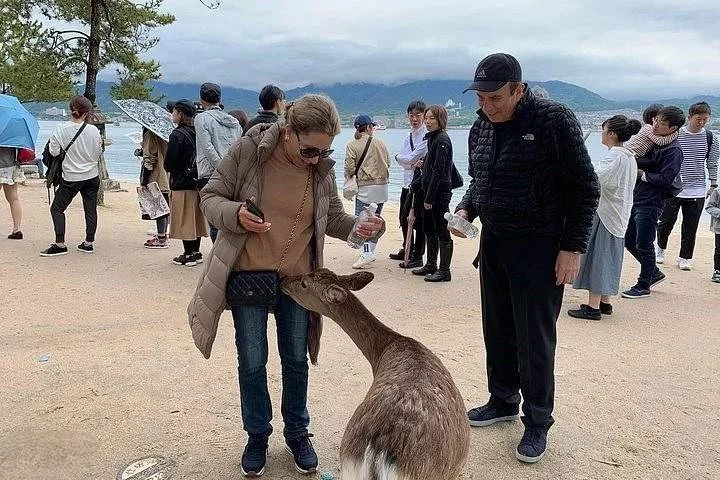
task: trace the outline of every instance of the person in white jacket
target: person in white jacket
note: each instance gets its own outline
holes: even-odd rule
[[[413,195],[411,191],[411,186],[415,175],[419,176],[423,161],[427,154],[427,142],[424,137],[427,132],[423,119],[426,104],[420,100],[413,100],[407,107],[408,118],[410,125],[410,132],[405,136],[400,152],[395,155],[395,160],[403,168],[403,188],[401,193],[399,219],[403,236],[403,244],[397,253],[392,253],[388,256],[394,260],[405,260],[405,246],[407,242],[408,235],[413,236],[413,230],[417,232],[412,241],[412,251],[407,266],[404,261],[399,264],[400,268],[416,268],[422,266],[425,246],[424,233],[422,227],[422,215],[417,216],[413,225],[413,229],[408,231],[408,218],[410,211],[413,207]],[[422,205],[422,199],[418,198],[417,201]],[[415,211],[423,211],[420,207]]]
[[[212,83],[203,83],[200,88],[200,98],[203,111],[197,114],[194,119],[194,124],[196,135],[196,161],[198,173],[197,188],[201,189],[206,185],[210,177],[235,141],[242,133],[238,120],[222,110],[220,106],[221,94],[221,89],[219,85]],[[213,243],[217,236],[217,228],[210,224],[210,236]]]
[[[641,129],[641,122],[618,114],[602,123],[602,143],[608,147],[608,152],[596,167],[596,172],[601,189],[598,207],[594,220],[587,251],[582,255],[579,272],[573,284],[574,289],[588,290],[588,303],[580,305],[579,309],[569,310],[568,314],[573,317],[592,320],[600,320],[603,314],[612,314],[612,307],[609,297],[618,293],[624,253],[624,238],[629,221],[633,202],[633,191],[637,178],[638,169],[633,152],[622,145]]]

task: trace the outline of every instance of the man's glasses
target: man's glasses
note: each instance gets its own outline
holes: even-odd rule
[[[301,156],[308,159],[317,158],[321,159],[329,157],[334,151],[334,149],[327,149],[321,150],[315,147],[307,147],[303,148],[301,147],[299,151]],[[299,143],[302,143],[297,132],[295,132]]]

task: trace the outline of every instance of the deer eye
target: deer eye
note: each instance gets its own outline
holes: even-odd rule
[[[305,279],[302,279],[300,283],[301,288],[307,288],[307,283]]]

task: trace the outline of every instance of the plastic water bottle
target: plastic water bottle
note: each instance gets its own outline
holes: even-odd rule
[[[377,203],[370,203],[369,207],[360,212],[356,220],[352,230],[347,240],[347,244],[351,247],[355,249],[361,248],[363,244],[368,240],[357,233],[358,227],[361,223],[365,222],[369,217],[374,217],[377,209]]]
[[[461,232],[466,235],[466,237],[473,239],[477,237],[479,233],[479,229],[471,223],[466,220],[462,217],[458,215],[448,212],[444,214],[444,218],[448,221],[448,225],[452,228]]]

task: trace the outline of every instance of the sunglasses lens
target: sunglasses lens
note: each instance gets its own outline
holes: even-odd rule
[[[305,158],[313,158],[317,157],[322,153],[319,149],[315,148],[303,148],[301,149],[300,150],[300,154]]]

